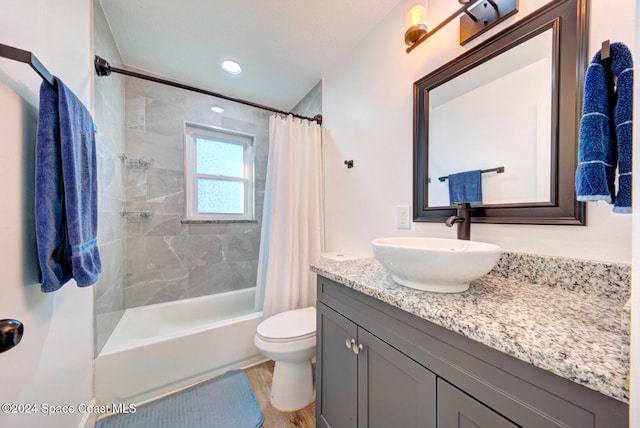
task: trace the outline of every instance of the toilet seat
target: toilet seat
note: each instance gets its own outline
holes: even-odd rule
[[[315,307],[309,307],[303,309],[293,310],[277,314],[261,322],[257,328],[257,336],[265,342],[287,342],[304,340],[316,336],[316,311]]]

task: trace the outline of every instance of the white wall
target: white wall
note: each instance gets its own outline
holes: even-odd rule
[[[93,311],[93,288],[79,289],[72,281],[58,291],[48,294],[41,293],[37,280],[33,218],[34,154],[40,79],[27,65],[0,58],[0,166],[0,198],[2,205],[0,212],[0,282],[2,290],[0,300],[0,318],[16,318],[25,323],[24,339],[19,346],[0,355],[1,378],[0,403],[35,404],[39,412],[34,414],[7,414],[0,411],[0,428],[43,427],[66,428],[92,424],[93,417],[77,413],[48,416],[42,413],[41,404],[77,406],[82,403],[88,404],[92,399]],[[90,2],[83,0],[38,0],[23,2],[0,0],[0,43],[32,51],[51,72],[63,79],[87,106],[91,105],[92,48]]]
[[[504,28],[508,25],[502,24],[466,47],[458,45],[458,24],[456,19],[411,53],[406,55],[404,41],[404,2],[400,2],[387,18],[346,57],[325,76],[324,103],[326,158],[326,247],[329,252],[338,250],[358,255],[371,256],[370,241],[378,237],[396,235],[455,237],[455,230],[436,223],[413,223],[410,231],[396,230],[396,206],[412,204],[412,146],[413,82]],[[500,244],[503,250],[631,263],[631,215],[612,215],[611,206],[590,204],[587,208],[587,226],[494,225],[472,224],[472,239]],[[603,40],[623,41],[633,49],[635,38],[635,0],[618,0],[615,9],[608,0],[591,0],[589,59]],[[428,24],[431,29],[460,5],[449,0],[429,0]],[[509,23],[520,19],[545,4],[547,0],[520,0],[520,12]],[[347,169],[343,162],[348,159],[354,159],[355,168]]]

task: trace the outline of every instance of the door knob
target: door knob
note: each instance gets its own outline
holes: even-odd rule
[[[19,344],[22,338],[24,330],[23,324],[19,321],[12,319],[2,319],[0,322],[0,353],[7,351]]]

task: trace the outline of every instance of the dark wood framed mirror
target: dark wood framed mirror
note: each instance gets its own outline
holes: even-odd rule
[[[447,174],[478,169],[490,172],[482,174],[483,200],[482,205],[472,205],[472,222],[487,223],[585,225],[585,206],[575,200],[574,177],[577,161],[578,134],[582,100],[582,90],[587,61],[587,0],[555,0],[484,42],[427,75],[414,83],[414,222],[443,222],[456,212],[448,197]]]

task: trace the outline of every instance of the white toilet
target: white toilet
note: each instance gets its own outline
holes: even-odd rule
[[[315,388],[313,382],[312,360],[315,355],[316,347],[316,307],[311,307],[283,312],[270,317],[260,323],[254,338],[254,344],[263,355],[275,361],[275,365],[270,394],[271,404],[278,410],[286,412],[298,410],[305,407],[315,400]],[[356,258],[338,253],[323,253],[321,257],[321,263],[351,260]]]

